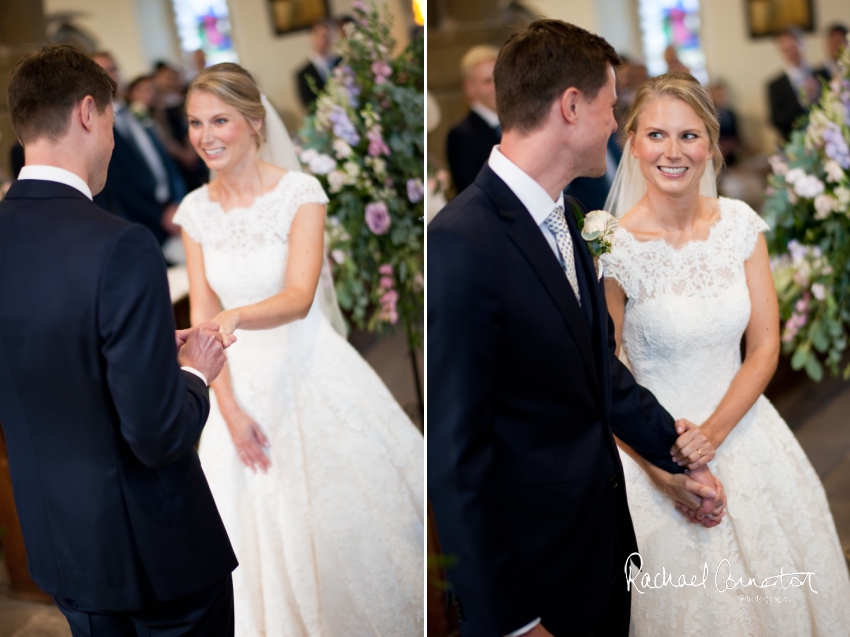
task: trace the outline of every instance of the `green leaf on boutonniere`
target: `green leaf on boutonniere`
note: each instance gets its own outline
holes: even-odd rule
[[[584,217],[581,212],[579,206],[574,203],[572,205],[574,214],[579,231],[583,230],[584,222]]]

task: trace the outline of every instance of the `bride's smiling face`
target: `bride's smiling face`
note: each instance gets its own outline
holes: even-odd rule
[[[705,171],[707,162],[712,156],[709,136],[705,123],[688,103],[670,96],[661,96],[647,103],[638,116],[636,131],[630,134],[632,155],[638,159],[641,171],[647,182],[648,189],[656,189],[667,195],[678,195],[687,194],[699,188],[699,181]]]
[[[255,156],[257,145],[256,141],[257,135],[243,114],[236,109],[208,91],[197,90],[192,92],[187,103],[187,111],[190,143],[209,168],[221,173]],[[261,122],[254,122],[258,129]]]

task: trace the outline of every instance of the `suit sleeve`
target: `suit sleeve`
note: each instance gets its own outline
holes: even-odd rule
[[[682,473],[686,469],[672,461],[669,451],[677,439],[673,417],[660,405],[655,397],[650,391],[638,384],[629,370],[617,357],[615,353],[616,344],[614,330],[614,323],[609,314],[607,329],[612,388],[612,404],[611,429],[621,440],[632,447],[649,462],[671,473]]]
[[[303,69],[297,73],[297,80],[300,99],[305,109],[309,109],[316,100],[316,94],[309,84],[307,79],[309,74],[307,69]]]
[[[456,568],[448,568],[447,579],[460,600],[467,620],[481,627],[480,634],[505,635],[533,621],[540,613],[529,596],[527,577],[513,545],[501,501],[495,467],[496,443],[494,428],[495,373],[500,326],[500,310],[492,274],[466,241],[450,232],[428,233],[428,482],[430,498],[444,553]]]
[[[148,467],[159,467],[175,461],[193,451],[209,413],[209,393],[201,380],[180,370],[176,358],[173,312],[170,301],[164,262],[155,239],[148,230],[138,226],[128,226],[114,241],[104,266],[98,308],[98,322],[102,341],[101,352],[105,362],[108,387],[120,424],[121,434],[140,461]]]

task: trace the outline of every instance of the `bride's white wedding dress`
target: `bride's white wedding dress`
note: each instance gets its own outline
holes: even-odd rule
[[[258,423],[270,441],[268,473],[253,473],[240,462],[215,398],[199,449],[202,464],[240,564],[234,574],[236,637],[319,637],[414,636],[423,634],[424,469],[422,437],[372,369],[332,327],[315,302],[306,318],[275,329],[255,331],[237,330],[238,341],[227,351],[234,394],[241,407]],[[257,198],[252,207],[227,210],[209,199],[206,185],[186,196],[174,220],[202,247],[206,277],[225,309],[258,302],[282,291],[291,223],[300,204],[328,201],[318,181],[299,172],[287,172],[273,190]]]
[[[632,594],[632,636],[821,636],[846,637],[850,632],[850,579],[822,484],[794,436],[769,401],[762,395],[726,439],[709,466],[726,487],[728,514],[719,526],[709,529],[687,522],[633,460],[621,451],[629,502],[645,573],[652,576],[665,570],[676,584],[680,575],[702,582],[705,563],[708,574],[704,587],[676,587],[659,576],[657,589],[638,586]],[[705,241],[693,241],[677,249],[662,240],[640,241],[622,227],[616,231],[613,251],[603,256],[605,276],[615,279],[628,296],[621,341],[637,381],[649,389],[674,417],[704,423],[720,402],[741,365],[740,342],[751,313],[744,266],[766,224],[743,202],[720,198],[721,215]],[[792,586],[788,576],[774,587],[734,586],[727,575],[746,584],[753,577],[759,584],[781,573],[813,573],[802,586]]]

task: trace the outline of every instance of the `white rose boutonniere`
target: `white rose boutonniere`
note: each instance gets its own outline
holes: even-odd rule
[[[603,273],[601,264],[599,260],[600,256],[611,251],[613,234],[618,226],[618,219],[605,210],[596,210],[590,212],[582,219],[577,207],[575,211],[582,238],[586,241],[597,268],[598,280],[602,278]]]

